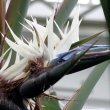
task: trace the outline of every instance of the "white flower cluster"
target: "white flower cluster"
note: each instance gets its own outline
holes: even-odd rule
[[[32,21],[25,19],[25,20],[30,27],[31,28],[29,28],[22,24],[26,29],[32,33],[32,39],[29,41],[28,42],[24,36],[21,40],[14,32],[13,32],[11,28],[8,24],[6,21],[6,23],[15,41],[15,42],[12,41],[6,37],[5,40],[12,50],[13,49],[16,53],[16,58],[15,62],[12,66],[8,67],[10,62],[12,51],[10,51],[10,53],[6,61],[2,67],[0,71],[0,76],[2,76],[6,79],[9,80],[13,80],[18,79],[24,76],[25,72],[24,74],[23,70],[26,66],[28,63],[28,61],[33,60],[33,61],[38,58],[42,58],[45,64],[49,63],[51,60],[55,58],[57,54],[65,52],[69,50],[72,43],[73,43],[79,40],[79,26],[81,22],[81,19],[79,22],[79,14],[78,9],[77,12],[75,14],[74,18],[70,27],[70,29],[68,29],[69,25],[69,21],[66,26],[63,33],[62,31],[54,20],[54,14],[51,16],[49,20],[47,20],[47,24],[46,27],[43,26],[37,23],[36,19],[33,18]],[[62,39],[58,39],[60,38],[53,32],[53,28],[54,22],[59,31]],[[2,60],[3,58],[6,53],[4,53],[1,57]],[[23,59],[19,59],[22,55]]]

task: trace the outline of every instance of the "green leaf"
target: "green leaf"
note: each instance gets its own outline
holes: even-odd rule
[[[61,110],[59,106],[58,101],[54,99],[45,98],[43,103],[44,109],[42,110]]]
[[[9,7],[6,14],[6,19],[8,23],[11,27],[11,28],[14,32],[14,34],[15,32],[17,36],[20,37],[20,36],[22,29],[22,25],[19,23],[23,23],[25,16],[27,12],[28,7],[30,0],[11,0]],[[6,34],[9,39],[14,40],[12,36],[7,27],[6,28]],[[15,63],[14,62],[15,57],[15,53],[13,50],[13,59],[11,59],[11,64]],[[5,43],[4,47],[4,51],[8,48],[10,47]]]
[[[43,100],[42,104],[43,106],[43,110],[61,110],[61,108],[60,107],[57,99],[55,99],[48,97],[44,97]],[[55,93],[54,95],[56,96]]]
[[[64,0],[64,1],[61,6],[59,10],[58,11],[55,16],[55,20],[59,27],[62,28],[65,22],[68,18],[72,10],[76,4],[78,0]],[[58,33],[58,28],[57,30],[56,26],[54,26],[54,31],[57,35]]]
[[[99,35],[105,31],[106,30],[102,31],[91,36],[83,39],[71,45],[71,49],[76,48],[74,47],[80,46],[85,43],[95,38]]]
[[[84,83],[75,95],[75,97],[74,95],[65,107],[65,109],[63,110],[81,110],[87,99],[89,95],[100,78],[102,74],[103,74],[109,63],[110,62],[103,62],[103,63],[96,66],[95,68],[88,77]]]
[[[110,34],[110,0],[100,0],[103,10],[105,15],[106,21],[109,31]]]
[[[22,23],[24,20],[24,18],[26,14],[30,0],[11,0],[11,2],[9,6],[8,10],[6,14],[6,19],[8,23],[11,27],[11,29],[15,32],[17,36],[20,36],[22,28],[22,25],[19,24]],[[7,36],[11,38],[12,38],[11,35],[10,33],[9,35],[9,31],[7,35]]]

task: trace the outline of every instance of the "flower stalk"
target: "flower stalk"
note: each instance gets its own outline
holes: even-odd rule
[[[5,34],[5,1],[4,0],[0,0],[0,32],[4,34]],[[3,47],[3,39],[0,33],[0,57],[2,55]]]

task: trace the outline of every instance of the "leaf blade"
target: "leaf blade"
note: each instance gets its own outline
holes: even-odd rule
[[[62,26],[63,26],[65,22],[68,18],[72,10],[76,4],[78,0],[64,0],[64,1],[61,6],[59,10],[58,11],[55,16],[55,20],[60,28],[62,28]],[[54,25],[54,31],[57,35],[58,33],[58,31],[56,27]]]
[[[105,17],[108,28],[109,33],[110,35],[110,7],[109,3],[110,5],[110,0],[100,0],[102,7]]]
[[[76,94],[76,95],[72,97],[70,102],[65,106],[64,110],[81,110],[84,104],[93,88],[96,84],[99,79],[105,70],[109,63],[109,60],[108,62],[104,62],[101,64],[97,65],[88,77],[80,89]]]
[[[85,43],[95,38],[99,35],[105,31],[106,30],[102,31],[91,36],[83,39],[77,42],[76,42],[73,44],[72,45],[70,49],[72,49],[78,46],[80,46]]]

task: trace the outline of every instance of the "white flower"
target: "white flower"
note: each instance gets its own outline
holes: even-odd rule
[[[7,68],[9,64],[9,62],[11,58],[11,51],[10,53],[6,61],[6,62],[0,71],[0,75],[4,76],[6,79],[11,80],[16,79],[17,76],[19,76],[18,79],[22,77],[19,75],[23,74],[23,71],[26,66],[30,60],[33,61],[39,59],[37,58],[42,58],[44,63],[46,67],[47,65],[47,64],[59,54],[68,51],[70,48],[71,44],[79,40],[79,26],[81,22],[81,19],[79,22],[79,12],[77,11],[72,22],[70,29],[68,29],[69,22],[67,25],[63,33],[62,31],[54,20],[54,14],[51,16],[49,20],[47,20],[47,24],[46,27],[43,26],[37,23],[37,22],[33,17],[32,21],[25,19],[25,21],[29,24],[31,28],[26,27],[25,25],[21,24],[22,25],[26,28],[32,33],[32,39],[29,41],[28,42],[24,36],[21,40],[19,37],[16,36],[16,35],[12,30],[8,24],[6,21],[6,23],[15,41],[15,42],[12,41],[6,37],[5,40],[10,47],[12,49],[17,53],[16,57],[15,64]],[[59,38],[53,31],[53,26],[54,22],[57,27],[59,31],[62,38],[63,39],[59,39]],[[20,59],[20,56],[24,57],[22,58],[24,59]],[[25,43],[24,41],[25,39]]]
[[[12,50],[11,50],[5,62],[0,70],[0,76],[2,76],[4,80],[9,80],[16,79],[14,78],[20,75],[20,77],[23,73],[23,70],[26,66],[28,62],[29,61],[25,58],[21,60],[20,61],[20,57],[17,53],[16,56],[15,63],[11,66],[9,67],[10,62],[12,57]],[[7,53],[9,50],[9,48],[0,58],[0,61],[1,63],[4,57]],[[24,74],[23,76],[25,76]]]

